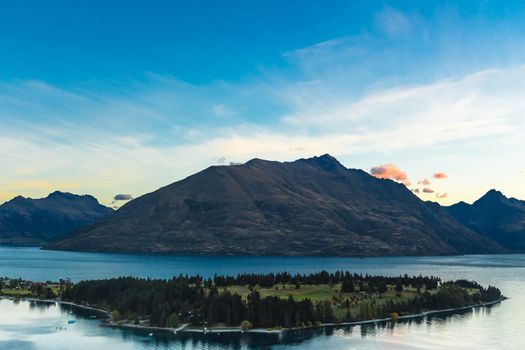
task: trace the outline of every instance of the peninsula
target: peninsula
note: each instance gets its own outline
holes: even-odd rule
[[[180,276],[167,280],[140,279],[129,277],[84,281],[73,283],[67,280],[43,283],[9,279],[0,279],[1,296],[15,298],[33,298],[58,301],[103,312],[109,317],[104,324],[108,326],[187,331],[274,331],[290,329],[397,319],[423,315],[430,312],[451,311],[496,303],[504,299],[499,289],[492,286],[484,287],[476,282],[467,280],[443,281],[436,277],[412,276],[372,276],[340,271],[333,273],[323,271],[310,274],[271,273],[267,274],[242,274],[235,277],[215,275],[213,279],[199,276]]]

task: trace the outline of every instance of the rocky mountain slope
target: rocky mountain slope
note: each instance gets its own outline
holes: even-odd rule
[[[330,155],[284,163],[255,159],[241,165],[225,166],[213,166],[189,177],[131,201],[114,213],[66,238],[48,246],[49,249],[159,254],[238,255],[326,255],[349,256],[420,255],[505,252],[499,244],[464,227],[439,206],[423,202],[404,186],[390,180],[378,179],[361,170],[347,169]]]

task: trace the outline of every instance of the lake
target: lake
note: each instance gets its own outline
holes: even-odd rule
[[[434,275],[446,279],[468,278],[486,285],[495,285],[510,299],[496,306],[455,314],[421,318],[413,321],[289,333],[281,337],[274,336],[236,335],[176,336],[158,333],[151,337],[144,333],[99,327],[99,321],[84,312],[55,304],[46,304],[0,300],[0,349],[192,349],[432,349],[523,349],[525,345],[525,255],[484,255],[441,257],[336,258],[294,257],[199,257],[145,256],[47,251],[31,248],[0,247],[0,275],[42,281],[70,277],[73,281],[121,276],[165,278],[180,274],[211,276],[215,274],[236,274],[240,272],[275,272],[279,271],[302,272],[348,270],[361,273],[393,275],[410,274]],[[76,323],[68,325],[69,319],[75,319]]]

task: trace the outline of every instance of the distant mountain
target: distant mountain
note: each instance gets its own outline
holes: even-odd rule
[[[501,192],[495,190],[491,190],[471,205],[462,201],[445,209],[460,222],[474,231],[496,241],[505,248],[516,251],[525,251],[525,202],[517,199],[505,197]]]
[[[39,245],[57,239],[83,226],[92,223],[114,211],[102,205],[93,197],[88,195],[81,196],[57,191],[42,199],[32,199],[19,196],[5,203],[0,206],[0,244]]]
[[[444,211],[439,205],[424,203],[404,186],[393,181],[376,178],[361,170],[348,169],[329,155],[290,162],[279,162],[254,159],[242,165],[224,166],[213,166],[187,178],[135,199],[100,221],[48,246],[49,249],[159,254],[238,255],[326,255],[349,256],[418,255],[477,253],[492,253],[505,251],[498,244],[467,229]]]

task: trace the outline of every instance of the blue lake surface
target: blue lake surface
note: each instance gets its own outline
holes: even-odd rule
[[[27,302],[0,301],[0,349],[244,349],[482,349],[525,349],[525,255],[487,255],[435,257],[342,258],[288,257],[199,257],[145,256],[45,251],[34,248],[0,247],[0,275],[42,281],[70,277],[73,281],[123,276],[166,278],[180,274],[211,276],[216,273],[233,275],[242,272],[276,272],[280,271],[301,272],[348,270],[362,273],[396,275],[402,274],[438,276],[445,279],[468,278],[486,285],[496,285],[510,299],[494,307],[455,314],[421,318],[413,321],[289,333],[282,337],[248,335],[184,337],[162,334],[149,337],[144,333],[99,327],[99,320],[89,318],[86,314],[56,304],[44,305]],[[78,321],[71,326],[66,323],[73,317]]]

